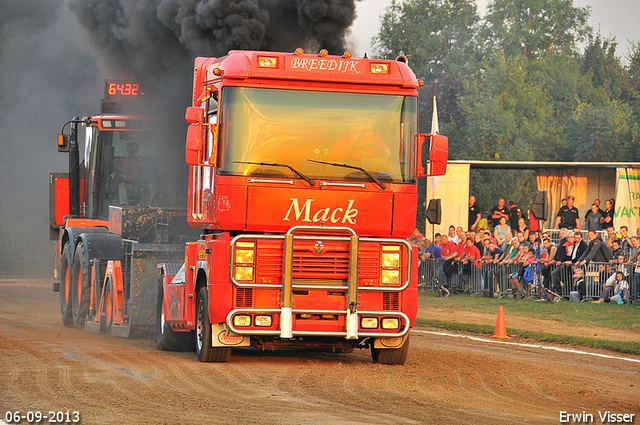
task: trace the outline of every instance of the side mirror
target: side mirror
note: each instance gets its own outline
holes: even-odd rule
[[[61,152],[69,152],[70,147],[70,143],[69,140],[70,136],[67,134],[58,134],[57,138],[58,146],[58,151]]]
[[[187,107],[185,115],[185,119],[187,123],[192,124],[199,124],[203,123],[205,114],[205,110],[203,108],[195,107]]]
[[[202,152],[203,144],[203,124],[191,124],[188,128],[187,132],[186,145],[186,163],[190,165],[201,165]]]
[[[417,176],[420,177],[445,175],[446,171],[448,156],[448,139],[446,136],[426,134],[416,134],[417,144]]]
[[[446,136],[436,135],[431,135],[431,145],[429,157],[430,164],[428,176],[440,176],[445,174],[446,172],[448,156],[448,139]]]

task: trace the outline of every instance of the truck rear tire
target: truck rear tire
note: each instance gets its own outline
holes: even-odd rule
[[[231,347],[212,347],[212,332],[210,320],[208,316],[208,297],[207,288],[203,286],[198,293],[196,304],[196,334],[195,339],[196,351],[198,358],[201,362],[227,362],[231,354]]]
[[[73,323],[75,327],[80,329],[84,328],[84,324],[89,313],[91,284],[91,268],[85,252],[85,245],[81,240],[76,248],[72,270],[74,281],[74,293],[72,299],[72,309]]]
[[[371,351],[372,357],[374,363],[387,364],[405,364],[410,344],[410,334],[407,334],[407,337],[402,347],[395,349],[382,349],[371,347]]]
[[[163,291],[162,279],[161,278],[158,288],[156,316],[156,344],[158,349],[164,351],[188,351],[193,350],[194,332],[175,332],[165,320],[164,314]]]
[[[71,247],[70,242],[66,242],[62,251],[61,258],[60,283],[60,301],[61,317],[62,321],[65,326],[73,326],[72,307],[73,287],[72,276],[70,268],[72,264],[71,252]]]

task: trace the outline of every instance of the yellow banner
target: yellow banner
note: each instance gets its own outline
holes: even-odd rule
[[[640,228],[640,169],[634,168],[616,168],[616,196],[614,225],[617,231],[621,226],[626,225],[629,229],[629,234],[635,234],[636,229]]]

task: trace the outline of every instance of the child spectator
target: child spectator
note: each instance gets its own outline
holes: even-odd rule
[[[585,298],[586,294],[586,287],[584,279],[584,271],[580,268],[576,268],[573,275],[573,284],[572,289],[570,292],[570,301],[579,302]]]
[[[617,272],[615,278],[616,282],[615,287],[610,286],[606,286],[600,296],[598,302],[603,303],[611,302],[618,304],[624,304],[627,299],[627,295],[629,291],[629,287],[628,283],[624,279],[624,274],[621,272]]]

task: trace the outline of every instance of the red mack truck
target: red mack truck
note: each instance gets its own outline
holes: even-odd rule
[[[329,55],[324,50],[317,54],[305,54],[300,48],[294,53],[231,51],[221,58],[195,58],[192,106],[187,108],[186,162],[189,166],[186,221],[202,234],[183,245],[181,262],[160,254],[145,259],[149,271],[153,262],[160,272],[134,286],[123,280],[136,281],[139,267],[128,267],[126,255],[106,255],[81,252],[93,266],[88,276],[90,294],[85,327],[100,331],[116,318],[130,328],[135,318],[135,305],[156,301],[156,341],[158,348],[168,350],[195,350],[200,361],[224,362],[230,358],[232,348],[251,346],[262,349],[303,348],[348,352],[357,348],[370,348],[374,363],[403,364],[407,357],[410,333],[417,311],[417,248],[406,241],[414,227],[417,205],[417,177],[445,174],[448,148],[446,136],[418,134],[418,81],[402,56],[394,61]],[[125,220],[127,207],[110,205],[104,236],[120,240],[147,253],[165,250],[176,245],[168,242],[143,247],[123,236],[117,220]],[[61,309],[64,287],[79,288],[84,275],[73,266],[65,275],[64,258],[61,265]],[[77,225],[79,219],[69,218],[60,233]],[[109,299],[110,287],[123,288]],[[83,229],[92,229],[101,223],[88,223]],[[79,298],[71,291],[72,304]]]

